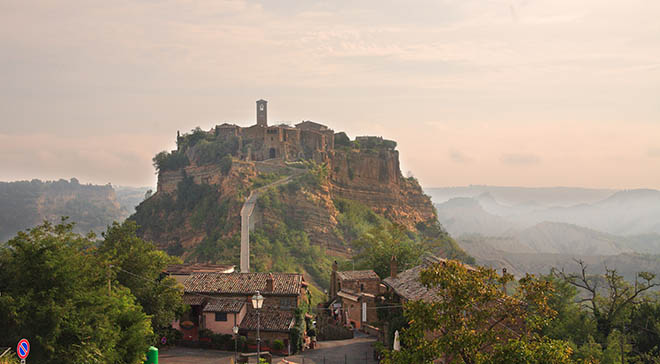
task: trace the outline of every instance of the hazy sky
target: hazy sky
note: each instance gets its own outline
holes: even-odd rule
[[[426,187],[474,184],[635,188],[660,186],[660,0],[492,0],[352,1],[274,0],[268,1],[174,0],[52,1],[0,0],[0,180],[78,178],[83,182],[140,185],[156,184],[151,159],[158,151],[174,148],[176,132],[228,122],[246,126],[255,122],[255,99],[269,99],[269,120],[296,122],[309,118],[354,136],[368,134],[398,140],[404,175],[410,170]]]

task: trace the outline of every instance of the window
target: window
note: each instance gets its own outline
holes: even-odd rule
[[[227,313],[225,312],[216,312],[215,315],[215,321],[227,321]]]
[[[364,284],[360,284],[360,291],[364,291]]]

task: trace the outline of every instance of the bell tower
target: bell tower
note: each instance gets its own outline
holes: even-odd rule
[[[261,99],[257,101],[256,100],[257,112],[257,125],[260,125],[266,127],[267,125],[267,101],[262,99]]]

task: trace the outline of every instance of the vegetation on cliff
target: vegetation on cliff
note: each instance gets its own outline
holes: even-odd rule
[[[237,158],[241,142],[233,137],[197,129],[178,137],[178,149],[170,153],[162,152],[154,158],[154,164],[159,173],[159,191],[140,205],[131,219],[137,223],[140,236],[153,241],[169,253],[183,257],[187,261],[193,261],[238,264],[240,252],[240,210],[244,200],[255,188],[260,190],[253,219],[256,228],[251,234],[251,268],[257,271],[301,271],[316,287],[328,287],[330,266],[335,259],[341,262],[353,253],[360,254],[354,262],[361,267],[382,269],[361,258],[386,239],[390,246],[400,246],[414,251],[415,255],[404,259],[402,267],[415,263],[422,252],[431,251],[437,254],[472,262],[437,222],[433,207],[416,180],[401,176],[395,142],[372,137],[352,141],[343,133],[336,134],[337,149],[328,154],[328,159],[323,163],[305,159],[293,162],[248,162]],[[388,234],[396,230],[402,233],[370,239],[377,228]],[[375,249],[384,254],[392,254],[388,249]],[[355,240],[373,244],[352,245]]]

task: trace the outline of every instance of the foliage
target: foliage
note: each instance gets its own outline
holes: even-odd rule
[[[630,322],[626,324],[630,331],[630,341],[632,342],[634,352],[647,362],[646,357],[651,357],[660,358],[660,301],[656,295],[655,299],[648,299],[635,306],[630,315]]]
[[[344,241],[349,242],[356,239],[375,228],[382,228],[389,224],[389,221],[380,215],[377,214],[367,206],[356,201],[340,198],[336,198],[332,201],[339,212],[337,219],[337,233]]]
[[[190,163],[187,156],[182,152],[177,151],[172,153],[168,153],[167,151],[162,151],[152,158],[154,168],[156,169],[156,173],[163,171],[172,171],[177,170],[186,166]]]
[[[614,270],[606,269],[606,274],[600,278],[605,281],[607,294],[603,296],[599,295],[598,287],[600,280],[590,277],[587,273],[587,265],[581,261],[577,261],[580,267],[580,272],[576,274],[567,274],[562,271],[554,271],[555,275],[570,284],[583,290],[587,296],[584,300],[596,323],[597,335],[600,342],[605,340],[616,326],[622,324],[625,316],[629,313],[631,308],[643,295],[648,290],[660,285],[660,283],[654,282],[655,274],[644,272],[638,273],[639,281],[633,286]]]
[[[551,322],[543,330],[543,335],[549,338],[568,340],[578,346],[587,345],[589,340],[593,340],[593,335],[596,331],[595,321],[583,310],[579,306],[575,304],[578,292],[574,286],[565,281],[551,274],[543,277],[543,279],[547,280],[553,284],[554,290],[549,293],[549,299],[548,303],[552,309],[557,312],[556,319]]]
[[[499,343],[494,346],[491,354],[483,355],[479,362],[490,364],[498,364],[502,363],[515,364],[567,364],[575,362],[571,358],[572,350],[567,341],[542,339],[538,340],[530,340],[512,339],[503,343]]]
[[[256,176],[256,177],[252,179],[252,188],[256,189],[257,188],[263,187],[272,183],[282,178],[279,174],[273,173],[261,173]]]
[[[305,326],[304,313],[301,308],[296,308],[294,312],[295,321],[295,325],[291,328],[290,333],[290,339],[291,351],[294,353],[298,352],[303,349],[304,340]]]
[[[318,188],[326,182],[329,175],[328,166],[325,162],[321,164],[310,160],[305,162],[309,171],[300,178],[302,183],[312,188]]]
[[[278,351],[284,349],[284,344],[282,340],[277,339],[273,341],[272,349]]]
[[[141,239],[136,236],[137,225],[132,221],[127,221],[122,224],[113,223],[103,235],[104,239],[98,248],[98,252],[104,260],[111,263],[116,274],[116,281],[129,289],[143,308],[144,312],[151,317],[153,328],[158,329],[167,327],[172,321],[183,313],[182,290],[175,280],[169,277],[162,277],[162,273],[169,264],[181,263],[179,259],[168,256],[165,252],[156,249],[154,245]]]
[[[396,257],[400,271],[413,267],[418,261],[420,256],[423,251],[419,249],[419,245],[406,234],[407,230],[403,226],[391,224],[385,228],[376,227],[371,230],[352,242],[352,246],[357,254],[354,257],[357,269],[372,269],[382,278],[387,278],[390,274],[390,261],[392,257]]]
[[[21,336],[31,340],[31,360],[42,363],[141,363],[153,334],[149,319],[128,289],[120,285],[113,285],[110,293],[107,284],[108,273],[113,279],[113,273],[108,268],[108,262],[101,255],[95,254],[93,235],[84,237],[72,232],[73,224],[63,222],[55,226],[47,222],[25,233],[21,232],[0,250],[0,322],[4,323],[0,334],[0,345],[13,346]]]
[[[576,261],[580,267],[578,274],[568,274],[562,271],[554,270],[548,279],[553,279],[558,287],[569,286],[574,291],[564,295],[564,302],[558,305],[560,312],[557,322],[549,326],[548,334],[555,337],[565,336],[576,343],[578,347],[575,357],[580,360],[599,362],[605,364],[621,363],[622,354],[625,360],[637,363],[656,363],[659,354],[660,324],[660,302],[657,296],[651,296],[648,292],[658,285],[653,274],[641,272],[634,286],[626,281],[614,270],[606,269],[604,276],[588,275],[586,265],[581,261]],[[573,298],[578,288],[581,299]]]
[[[1,357],[0,358],[0,364],[18,364],[21,362],[20,361],[14,352],[10,352]]]
[[[236,154],[238,150],[239,142],[237,137],[232,137],[225,139],[219,139],[211,141],[201,140],[194,149],[195,160],[199,165],[219,163],[225,158]]]
[[[258,229],[251,234],[251,261],[257,272],[258,271],[297,272],[301,273],[306,272],[319,284],[324,287],[328,287],[328,278],[326,272],[331,268],[331,259],[325,255],[320,247],[311,244],[307,235],[304,231],[293,228],[284,224],[269,226],[268,230]]]
[[[233,159],[230,155],[226,155],[220,159],[219,163],[222,175],[228,175],[228,174],[231,169],[233,163]]]
[[[449,261],[429,267],[421,273],[420,280],[429,289],[433,290],[438,299],[431,301],[411,301],[404,305],[404,314],[410,326],[401,333],[402,351],[388,353],[386,363],[429,363],[443,355],[452,363],[538,362],[549,363],[569,363],[570,348],[567,343],[559,341],[543,341],[537,333],[557,314],[549,306],[547,293],[552,291],[552,283],[528,275],[518,281],[518,289],[511,297],[503,292],[502,286],[514,278],[510,275],[499,276],[493,269],[480,267],[472,271],[457,261]]]

